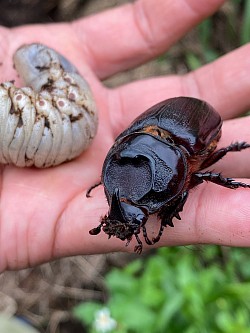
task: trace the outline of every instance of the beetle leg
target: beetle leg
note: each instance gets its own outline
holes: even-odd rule
[[[175,217],[180,220],[181,219],[179,213],[180,212],[184,209],[183,208],[188,196],[188,191],[186,191],[177,199],[174,205],[168,206],[167,205],[163,207],[158,215],[158,216],[161,220],[161,222],[162,226],[166,227],[168,224],[170,227],[174,227],[172,220]]]
[[[229,152],[236,152],[240,151],[244,149],[250,148],[250,144],[249,144],[245,142],[235,142],[228,146],[229,147],[222,148],[212,153],[201,165],[200,169],[204,169],[210,166],[218,161],[223,157]]]
[[[175,208],[174,212],[172,213],[174,213],[174,217],[175,217],[179,220],[181,220],[181,218],[179,214],[183,209],[183,208],[188,196],[188,192],[187,191],[183,193],[179,201],[178,200],[178,204]]]
[[[153,245],[152,241],[148,238],[146,228],[145,226],[142,227],[143,233],[143,235],[145,240],[148,245]]]
[[[164,229],[164,225],[161,224],[159,231],[156,237],[152,238],[152,240],[149,239],[147,235],[147,232],[145,227],[146,226],[142,227],[143,231],[143,235],[145,240],[148,245],[152,245],[158,242],[160,239],[162,235]]]
[[[142,243],[138,235],[136,233],[135,235],[136,239],[138,243],[139,244],[134,247],[134,252],[138,254],[141,254],[142,250]]]
[[[161,226],[159,230],[158,235],[152,239],[153,244],[157,243],[160,239],[162,235],[164,229],[164,225],[162,223]]]
[[[92,190],[102,184],[101,180],[100,182],[97,183],[93,185],[87,190],[86,195],[87,199],[88,198],[92,196],[90,194]]]
[[[198,185],[202,183],[204,181],[209,181],[221,186],[223,186],[227,188],[234,189],[241,187],[246,188],[250,188],[250,184],[248,184],[236,181],[234,179],[230,178],[223,177],[220,173],[208,172],[198,172],[192,175],[195,184]]]

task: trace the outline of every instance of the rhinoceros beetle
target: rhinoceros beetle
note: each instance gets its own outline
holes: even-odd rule
[[[200,171],[209,167],[230,152],[239,151],[250,147],[247,142],[235,142],[227,147],[216,150],[217,144],[220,138],[222,122],[220,115],[206,102],[191,97],[177,97],[160,102],[152,107],[135,119],[129,127],[118,136],[107,155],[103,165],[101,181],[90,188],[86,194],[89,198],[91,190],[99,185],[103,184],[107,200],[110,208],[108,214],[102,217],[99,226],[89,231],[91,235],[97,235],[102,229],[109,237],[114,236],[129,243],[134,234],[138,243],[134,250],[139,254],[142,250],[142,243],[139,237],[141,230],[147,244],[152,245],[160,240],[164,227],[168,226],[173,227],[172,218],[181,219],[179,214],[182,210],[190,190],[204,181],[208,181],[232,189],[243,187],[250,187],[250,185],[235,181],[231,178],[225,178],[218,172]],[[156,214],[161,221],[161,225],[157,236],[150,240],[147,235],[146,223],[150,214]]]

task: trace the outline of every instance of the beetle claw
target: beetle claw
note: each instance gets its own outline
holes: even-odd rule
[[[87,190],[86,195],[87,198],[90,198],[92,196],[90,194],[92,190],[102,184],[102,182],[99,182],[93,185]]]
[[[130,243],[131,239],[127,239],[127,241],[125,245],[127,247]]]
[[[181,218],[178,212],[176,212],[174,216],[179,220],[181,220]]]
[[[139,244],[134,247],[134,252],[138,253],[136,254],[141,254],[142,250],[142,243],[138,235],[136,233],[135,235],[136,239],[138,243]]]

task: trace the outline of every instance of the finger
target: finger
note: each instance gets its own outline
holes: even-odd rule
[[[111,117],[115,130],[115,136],[120,132],[139,114],[155,103],[166,98],[181,95],[189,95],[207,100],[223,115],[228,118],[227,112],[232,116],[237,116],[243,111],[247,110],[250,105],[249,95],[250,89],[250,80],[247,74],[250,69],[250,64],[247,57],[250,45],[247,45],[239,49],[197,71],[195,75],[195,83],[190,84],[190,77],[179,77],[175,76],[148,80],[133,83],[110,92],[113,94],[118,94],[118,101],[123,108],[123,113],[112,112],[112,105],[109,109],[111,110]],[[250,171],[249,167],[250,159],[250,149],[246,149],[245,151],[229,153],[218,163],[211,167],[214,171],[221,172],[228,177],[250,177]],[[240,142],[245,141],[250,143],[250,133],[249,131],[250,121],[249,117],[246,117],[224,122],[222,133],[222,137],[218,144],[218,148],[225,147],[236,141]],[[113,102],[114,109],[118,109],[117,105]],[[199,89],[200,86],[205,89]],[[242,68],[238,66],[241,64]]]
[[[2,247],[0,269],[17,269],[38,264],[59,257],[81,254],[105,253],[116,251],[134,251],[135,239],[126,247],[124,242],[115,238],[108,239],[107,235],[102,232],[96,236],[90,236],[89,230],[98,226],[100,218],[107,212],[108,206],[104,196],[103,189],[99,187],[93,191],[93,198],[87,199],[82,193],[74,197],[56,220],[56,224],[42,218],[40,209],[33,215],[33,223],[27,231],[23,230],[26,222],[22,217],[22,210],[20,210],[18,227],[13,234],[11,222],[9,229],[5,231],[5,239],[2,239]],[[156,246],[165,246],[207,243],[234,246],[250,246],[250,209],[249,205],[250,195],[249,189],[239,189],[235,191],[211,184],[203,184],[190,194],[181,216],[181,221],[174,220],[175,228],[166,227],[160,241]],[[158,232],[159,224],[154,218],[150,218],[146,225],[149,236],[153,236]],[[14,248],[10,247],[14,238],[19,241]],[[45,207],[50,211],[51,204]],[[10,241],[6,242],[8,236]]]
[[[159,245],[161,246],[174,245],[199,244],[213,244],[229,246],[235,246],[250,247],[250,208],[249,204],[250,200],[250,189],[241,189],[233,190],[224,188],[211,183],[209,184],[204,184],[191,193],[181,214],[182,221],[174,221],[175,228],[166,228]],[[243,179],[242,182],[247,181]]]
[[[235,117],[246,111],[250,108],[250,77],[248,74],[250,71],[250,62],[248,61],[250,48],[250,43],[201,68],[196,71],[183,76],[172,76],[157,78],[134,82],[110,91],[109,106],[110,114],[110,118],[113,124],[114,132],[115,136],[128,126],[133,119],[148,108],[157,103],[170,97],[183,96],[190,96],[202,99],[208,102],[221,114],[224,119]],[[123,111],[121,113],[117,112],[119,108]]]
[[[249,204],[250,196],[250,189],[244,189],[231,190],[213,184],[203,184],[190,194],[181,217],[181,221],[174,219],[174,228],[166,227],[159,243],[155,246],[171,246],[193,244],[215,244],[233,246],[250,246],[250,208]],[[133,251],[136,242],[134,238],[127,248],[126,243],[113,237],[109,239],[107,235],[102,231],[96,236],[89,235],[88,231],[93,228],[98,226],[100,218],[107,212],[108,206],[105,200],[103,190],[99,188],[93,191],[93,197],[89,199],[82,197],[75,198],[63,215],[57,227],[55,240],[54,255],[57,257],[80,254],[106,253],[112,251]],[[151,237],[158,233],[159,223],[154,217],[150,217],[146,225],[148,234]],[[153,247],[145,245],[144,249]],[[141,233],[139,238],[143,239]]]
[[[218,172],[222,172],[225,177],[239,178],[250,177],[250,167],[249,169],[250,161],[250,148],[248,148],[237,152],[230,152],[225,155],[220,161],[210,167],[209,169]],[[224,148],[235,142],[246,142],[250,144],[250,130],[249,132],[250,124],[250,116],[246,116],[235,119],[227,120],[223,122],[222,131],[222,135],[218,143],[217,149]],[[121,129],[120,132],[126,128],[122,125],[124,124],[120,124]]]
[[[183,93],[186,95],[198,96],[203,99],[211,103],[218,111],[222,116],[224,120],[238,116],[243,112],[248,111],[250,106],[250,101],[249,97],[250,89],[250,78],[249,74],[250,66],[248,59],[250,48],[250,43],[233,51],[213,62],[185,76],[182,84],[183,88]]]
[[[100,186],[91,192],[91,197],[89,198],[83,193],[74,198],[70,203],[58,221],[55,231],[55,238],[53,256],[58,257],[80,254],[88,254],[105,253],[124,250],[124,242],[122,242],[118,239],[114,238],[108,240],[108,236],[102,232],[95,236],[89,234],[89,230],[93,229],[99,225],[101,217],[107,213],[108,209],[108,205],[104,195],[103,186]]]
[[[250,162],[250,147],[239,152],[230,152],[225,156],[217,163],[208,168],[217,172],[223,172],[223,176],[234,178],[242,178],[246,177],[250,178],[250,170],[249,166]],[[248,116],[230,120],[224,122],[222,129],[222,136],[218,144],[218,149],[223,148],[228,146],[232,143],[245,141],[250,144],[250,133],[249,129],[250,125],[250,117]]]
[[[79,44],[82,47],[83,53],[87,53],[90,64],[99,77],[103,78],[122,70],[128,69],[144,62],[162,53],[195,25],[206,17],[215,12],[224,1],[220,0],[207,1],[185,0],[180,1],[158,0],[157,3],[153,0],[139,0],[132,4],[126,5],[73,23],[73,28],[79,39]]]
[[[8,29],[0,26],[0,82],[9,81],[14,79],[19,86],[21,82],[13,65],[13,56],[16,50],[21,46],[25,44],[36,43],[41,43],[52,48],[67,58],[77,69],[89,83],[93,86],[99,88],[100,84],[93,72],[90,68],[84,55],[81,50],[78,40],[74,34],[70,25],[66,23],[59,23],[61,24],[35,25],[22,26],[12,29]]]
[[[1,44],[0,57],[2,75],[9,74],[15,77],[15,71],[11,71],[12,65],[11,61],[13,54],[17,48],[24,43],[41,42],[55,49],[64,55],[88,78],[92,74],[84,64],[88,62],[99,76],[103,77],[143,62],[163,52],[166,48],[177,40],[187,31],[204,18],[214,12],[225,1],[221,0],[205,1],[185,0],[176,2],[160,0],[155,7],[154,0],[140,0],[132,4],[124,6],[68,24],[64,23],[56,24],[22,26],[11,30],[0,27],[0,40]],[[176,17],[181,18],[176,25]]]

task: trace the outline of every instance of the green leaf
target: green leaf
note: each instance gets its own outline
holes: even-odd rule
[[[155,331],[153,329],[157,314],[151,311],[150,309],[139,302],[135,302],[120,304],[120,307],[117,303],[113,305],[111,301],[110,305],[110,309],[114,318],[123,326],[130,332],[134,332],[139,333],[143,332],[146,333],[151,333]]]
[[[248,0],[246,0],[244,3],[243,19],[242,21],[241,38],[241,44],[245,44],[249,42],[250,40],[250,1]]]
[[[92,325],[94,320],[95,314],[95,313],[103,307],[103,305],[99,303],[91,302],[84,302],[86,303],[81,303],[73,308],[72,312],[75,317],[82,322],[88,325]]]
[[[191,70],[195,70],[200,67],[202,66],[202,62],[199,57],[195,54],[190,52],[187,52],[186,55],[186,61],[189,69]]]

